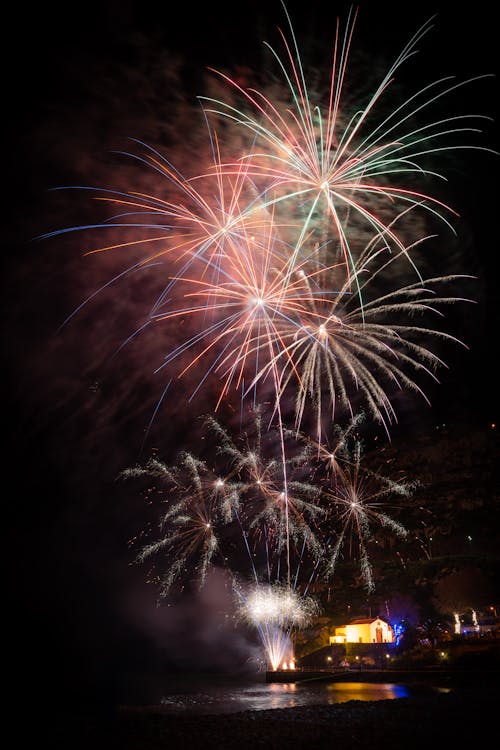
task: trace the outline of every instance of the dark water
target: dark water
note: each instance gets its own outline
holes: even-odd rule
[[[234,679],[210,675],[184,675],[173,677],[165,682],[164,688],[155,703],[161,706],[163,712],[170,714],[224,714],[245,711],[255,711],[317,705],[326,705],[354,700],[362,700],[373,701],[385,699],[394,699],[438,692],[450,689],[433,687],[426,685],[409,685],[389,683],[367,683],[349,682],[329,683],[322,680],[314,680],[303,683],[265,683],[263,676],[252,679]]]

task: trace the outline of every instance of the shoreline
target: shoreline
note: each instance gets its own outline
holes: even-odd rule
[[[498,684],[489,686],[475,683],[466,688],[446,691],[432,695],[366,701],[354,700],[340,703],[245,711],[239,713],[174,715],[161,712],[161,706],[121,706],[99,715],[83,711],[61,717],[53,717],[56,730],[51,731],[51,747],[94,750],[107,749],[138,750],[254,750],[258,748],[303,750],[359,750],[364,746],[373,750],[421,750],[425,746],[464,750],[488,739],[488,745],[495,746],[498,741],[498,715],[499,697]]]

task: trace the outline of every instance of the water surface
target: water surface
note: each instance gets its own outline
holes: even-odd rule
[[[181,675],[166,682],[159,698],[155,703],[161,705],[163,712],[173,714],[224,714],[245,711],[254,711],[340,703],[352,700],[371,701],[400,698],[439,692],[450,689],[421,685],[409,685],[392,683],[328,682],[321,680],[313,680],[302,683],[265,683],[264,677],[253,679],[234,679],[210,675]]]

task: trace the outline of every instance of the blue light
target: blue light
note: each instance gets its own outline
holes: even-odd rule
[[[400,640],[402,637],[405,631],[405,627],[403,623],[399,622],[392,625],[394,634],[395,636],[395,641],[396,645],[399,645]]]

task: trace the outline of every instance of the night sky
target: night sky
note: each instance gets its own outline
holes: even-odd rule
[[[216,578],[202,599],[183,604],[175,614],[154,609],[155,592],[144,584],[144,569],[131,566],[126,542],[141,518],[132,496],[123,496],[115,478],[122,469],[140,460],[145,430],[162,387],[152,376],[152,356],[164,342],[135,345],[121,356],[111,356],[137,319],[137,287],[106,294],[59,331],[64,319],[114,271],[111,261],[96,262],[82,257],[79,234],[37,241],[43,233],[92,220],[91,202],[78,192],[50,190],[64,185],[107,185],[128,175],[117,154],[131,137],[166,145],[180,139],[183,160],[189,158],[190,131],[171,133],[171,113],[201,92],[205,66],[242,70],[259,66],[265,58],[261,41],[276,42],[275,28],[283,19],[279,2],[259,2],[245,6],[245,14],[227,1],[195,11],[188,5],[109,1],[66,8],[39,5],[26,12],[12,10],[3,32],[17,40],[3,60],[5,226],[3,248],[4,507],[9,512],[4,534],[11,600],[8,614],[17,651],[16,672],[20,688],[41,692],[45,670],[54,671],[68,699],[112,701],[132,675],[165,666],[172,670],[192,667],[191,654],[206,668],[227,668],[252,656],[253,644],[241,633],[228,638],[220,613],[226,605],[224,584]],[[410,439],[412,432],[449,420],[463,430],[498,420],[498,366],[493,362],[498,349],[497,236],[496,155],[461,152],[451,164],[446,196],[460,214],[455,241],[446,240],[451,265],[477,277],[477,304],[455,322],[470,348],[449,353],[450,368],[432,394],[432,406],[402,405],[403,419],[393,438]],[[436,12],[435,28],[419,46],[421,52],[402,72],[408,86],[454,73],[460,78],[496,72],[496,26],[485,3],[454,12],[438,3],[361,3],[354,45],[369,60],[392,60],[417,27]],[[345,18],[349,3],[332,4],[327,18],[288,3],[299,42],[321,64],[323,42],[332,41],[335,15]],[[169,450],[197,432],[197,417],[178,399],[159,414],[145,449]],[[498,92],[495,79],[467,86],[461,102],[463,110],[492,116]],[[484,144],[496,148],[496,127],[485,123]]]

